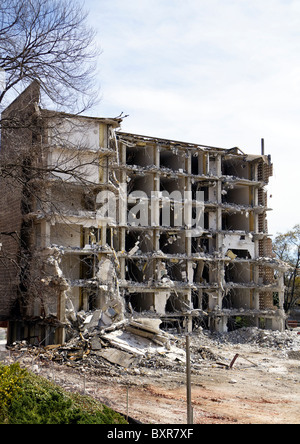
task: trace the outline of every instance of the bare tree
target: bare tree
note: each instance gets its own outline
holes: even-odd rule
[[[63,319],[63,306],[68,285],[61,273],[59,265],[62,253],[46,241],[50,228],[50,220],[65,225],[67,232],[74,237],[82,234],[81,220],[75,219],[95,210],[96,196],[99,189],[99,175],[106,168],[99,155],[101,148],[110,147],[114,138],[109,128],[118,127],[118,118],[109,123],[80,117],[81,113],[92,105],[97,95],[94,83],[97,51],[94,31],[88,26],[87,15],[79,3],[62,0],[3,0],[0,5],[0,74],[5,72],[5,89],[0,77],[1,142],[0,159],[0,184],[2,192],[0,202],[0,318],[23,319],[34,316],[40,306],[38,318],[49,318],[55,312],[57,322]],[[83,275],[89,275],[91,266],[95,270],[97,247],[95,243],[94,251],[86,257],[80,253],[80,265]],[[96,142],[91,146],[89,142],[90,135],[97,133]],[[100,128],[102,124],[104,142],[101,146]],[[89,232],[84,236],[89,242]],[[17,99],[7,106],[17,95]]]
[[[294,308],[299,303],[300,297],[300,281],[299,277],[300,255],[300,225],[296,224],[292,229],[285,233],[279,234],[275,237],[273,244],[274,251],[279,259],[283,260],[290,265],[290,269],[285,274],[285,284],[286,288],[285,297],[285,308],[288,312]]]
[[[66,107],[72,112],[79,112],[89,107],[96,96],[94,83],[96,64],[96,58],[99,53],[95,43],[95,31],[89,27],[87,20],[87,14],[77,1],[55,0],[2,0],[0,6],[0,67],[5,73],[6,87],[0,94],[0,103],[2,103],[9,92],[23,89],[34,80],[38,81],[45,96],[51,100],[60,110]]]
[[[79,277],[96,276],[98,264],[99,231],[94,234],[93,228],[98,226],[96,220],[96,195],[102,187],[114,187],[107,172],[107,152],[112,157],[116,148],[113,130],[118,127],[121,119],[97,119],[43,109],[40,105],[40,84],[35,80],[2,114],[2,126],[0,160],[0,183],[2,191],[0,198],[0,251],[0,320],[1,318],[1,304],[3,300],[10,306],[2,310],[2,317],[19,320],[30,319],[30,326],[38,311],[37,322],[54,322],[56,326],[60,326],[64,319],[64,304],[70,300],[66,293],[71,291],[59,265],[64,253],[58,246],[62,245],[65,238],[71,237],[76,238],[76,248],[82,248],[83,242],[90,243],[89,254],[75,252],[74,263],[67,265],[70,269],[74,268]],[[95,281],[91,283],[92,288],[87,296],[92,307],[96,298]],[[69,279],[75,280],[70,271]],[[98,239],[92,242],[92,237]]]
[[[46,143],[43,127],[55,117],[61,108],[67,108],[69,112],[78,114],[90,107],[97,96],[95,89],[96,58],[99,53],[96,47],[94,30],[90,28],[87,22],[87,14],[78,1],[56,0],[3,0],[0,5],[0,74],[5,74],[5,82],[0,83],[1,141],[0,177],[7,181],[12,178],[15,185],[27,188],[27,196],[35,193],[36,182],[49,176],[64,174],[68,169],[70,174],[80,179],[83,168],[79,159],[75,163],[74,153],[64,150],[57,162],[53,165],[43,163],[39,152],[41,143]],[[3,112],[7,100],[12,101],[15,95],[30,85],[30,94],[25,93],[23,100],[18,96],[17,108],[12,105]],[[40,105],[44,106],[43,100],[52,102],[51,107],[55,106],[55,111],[46,113],[41,110]],[[68,115],[60,113],[54,124],[68,120]],[[64,141],[60,139],[60,145],[64,147]]]

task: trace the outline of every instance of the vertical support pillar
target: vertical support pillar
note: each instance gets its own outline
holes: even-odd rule
[[[51,227],[50,222],[43,220],[41,223],[41,248],[47,248],[51,246]]]
[[[192,409],[191,388],[191,376],[190,355],[190,337],[187,333],[186,338],[186,378],[187,398],[187,424],[191,424],[193,423],[192,416]]]

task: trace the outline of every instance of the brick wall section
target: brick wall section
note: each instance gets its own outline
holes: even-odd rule
[[[15,233],[10,235],[0,234],[0,243],[2,243],[0,254],[0,320],[4,320],[9,319],[12,315],[11,309],[14,305],[18,295],[20,264],[20,234],[23,217],[22,212],[22,191],[23,186],[20,180],[21,176],[21,168],[17,165],[21,165],[23,155],[27,153],[32,144],[32,139],[31,116],[35,109],[34,103],[39,103],[39,86],[37,82],[33,82],[1,115],[2,126],[0,160],[1,164],[5,164],[8,161],[16,165],[11,172],[16,175],[14,179],[10,178],[11,174],[7,177],[0,176],[0,233]]]
[[[16,232],[16,234],[6,235],[1,235],[0,237],[2,245],[1,251],[0,272],[0,319],[9,317],[10,311],[17,294],[19,269],[18,265],[20,248],[18,236],[19,237],[22,218],[20,206],[21,198],[20,189],[16,188],[13,189],[11,184],[6,183],[9,181],[0,180],[0,187],[1,191],[0,202],[0,232],[6,232],[11,233]]]

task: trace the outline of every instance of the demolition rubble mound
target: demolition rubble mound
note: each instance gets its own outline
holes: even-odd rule
[[[29,353],[45,361],[52,361],[71,366],[93,370],[95,374],[106,374],[112,376],[120,374],[120,369],[130,372],[137,373],[139,367],[146,367],[150,368],[157,367],[171,369],[177,364],[185,363],[185,352],[174,344],[177,340],[159,328],[161,321],[157,319],[124,319],[105,328],[101,322],[101,313],[96,312],[87,316],[77,330],[73,329],[69,332],[70,340],[62,345],[35,346],[27,344],[26,341],[16,342],[9,347],[10,350]]]
[[[283,332],[278,331],[264,330],[254,327],[248,328],[244,327],[230,332],[217,335],[213,335],[217,343],[224,344],[247,344],[264,348],[279,349],[284,349],[288,350],[296,347],[300,347],[300,333],[296,330],[286,330]]]
[[[34,346],[22,341],[10,346],[10,360],[18,360],[24,365],[52,380],[68,391],[84,391],[115,410],[126,414],[129,388],[130,416],[144,423],[163,424],[184,423],[186,411],[185,395],[186,337],[175,330],[164,331],[160,329],[160,320],[135,317],[103,325],[98,313],[90,313],[71,329],[68,340],[64,345]],[[221,334],[213,333],[199,328],[190,334],[191,369],[193,386],[193,403],[195,423],[290,423],[299,421],[299,385],[300,335],[297,329],[283,332],[245,328]]]
[[[26,352],[44,361],[51,361],[91,371],[97,375],[118,376],[124,374],[137,374],[144,369],[162,369],[175,372],[184,372],[186,360],[184,334],[170,334],[160,329],[161,320],[152,318],[132,318],[104,325],[101,311],[97,310],[82,317],[76,329],[72,327],[69,332],[69,341],[62,345],[36,346],[28,344],[24,341],[15,343],[8,348],[15,351]],[[203,363],[217,363],[224,358],[222,351],[224,347],[239,344],[245,344],[252,347],[267,348],[273,350],[281,350],[290,355],[294,354],[298,356],[300,348],[300,336],[298,331],[292,331],[288,330],[283,332],[266,330],[255,328],[243,328],[223,334],[216,334],[199,328],[191,334],[191,358],[192,368],[195,372]]]

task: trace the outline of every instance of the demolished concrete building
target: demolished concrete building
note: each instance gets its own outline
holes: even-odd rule
[[[45,344],[64,343],[67,324],[76,322],[81,311],[92,312],[88,321],[100,326],[108,326],[136,313],[140,316],[160,319],[163,327],[173,326],[190,329],[201,323],[212,330],[221,332],[233,329],[238,322],[263,328],[283,330],[285,326],[283,274],[286,266],[273,257],[271,240],[268,236],[266,214],[268,210],[266,186],[272,173],[271,157],[266,155],[250,155],[237,148],[227,149],[125,133],[120,130],[121,118],[95,118],[48,111],[39,106],[39,85],[34,81],[2,114],[1,159],[10,165],[15,163],[13,172],[1,178],[2,200],[0,217],[1,247],[6,259],[0,262],[0,320],[9,322],[9,341],[25,338]]]

